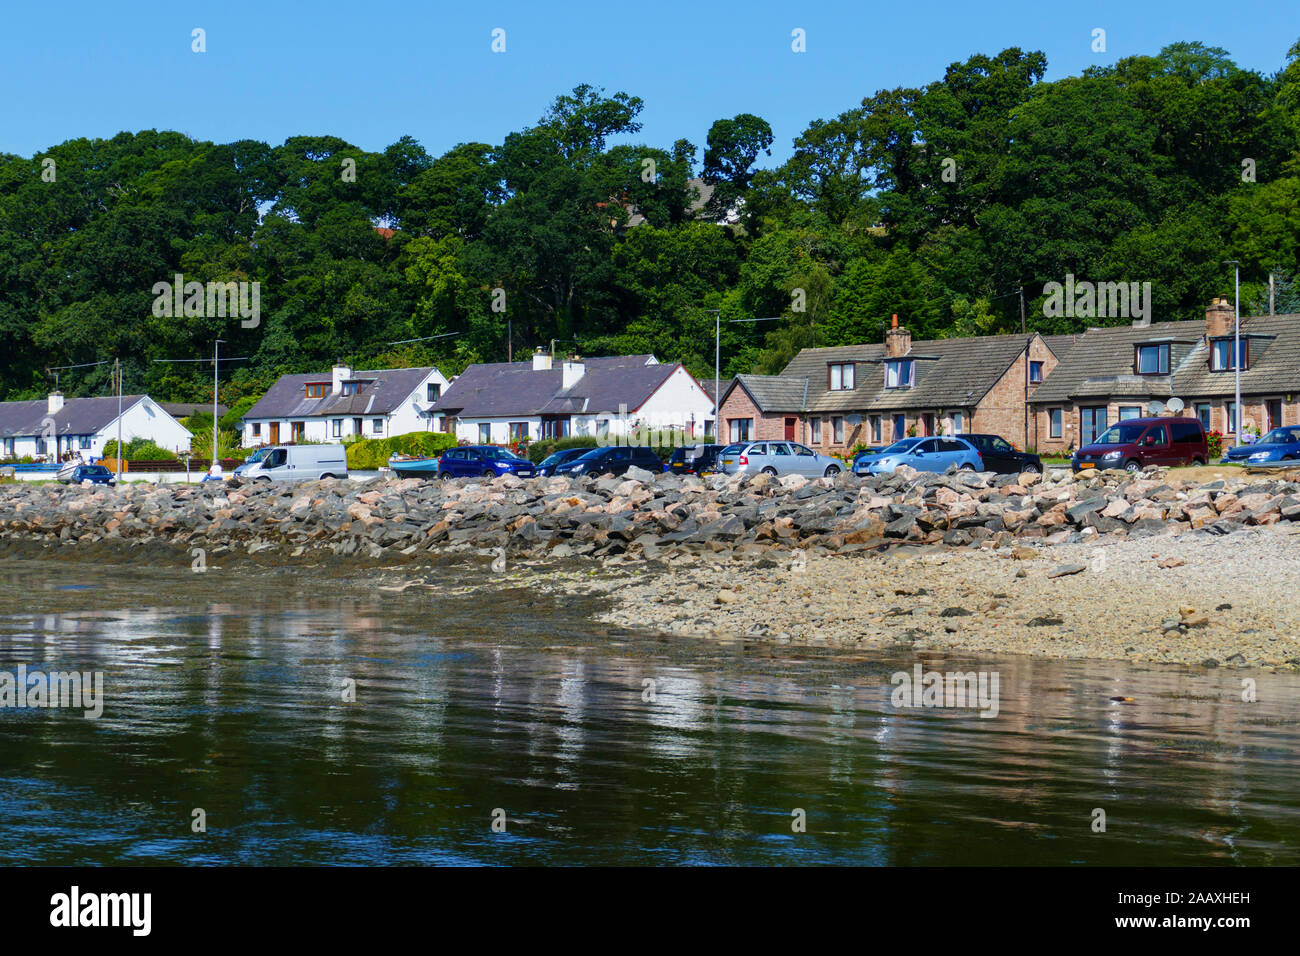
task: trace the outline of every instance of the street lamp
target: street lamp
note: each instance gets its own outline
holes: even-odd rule
[[[1241,429],[1242,416],[1241,399],[1240,360],[1241,356],[1240,347],[1239,279],[1240,265],[1239,260],[1226,260],[1224,264],[1234,264],[1234,329],[1233,362],[1235,383],[1234,428],[1237,446],[1244,444]]]

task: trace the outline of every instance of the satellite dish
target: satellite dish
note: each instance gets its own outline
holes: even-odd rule
[[[1172,412],[1176,414],[1184,410],[1185,404],[1182,400],[1175,397],[1170,399],[1167,404],[1167,408]]]
[[[1159,416],[1165,409],[1165,404],[1158,400],[1154,400],[1147,405],[1148,414],[1151,416]]]

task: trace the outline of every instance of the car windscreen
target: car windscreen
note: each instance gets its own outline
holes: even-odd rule
[[[90,475],[106,475],[110,473],[106,467],[95,465],[83,466],[81,470],[83,474]]]
[[[249,455],[245,461],[245,463],[255,463],[260,461],[265,458],[268,452],[268,449],[262,448],[254,451]]]
[[[482,457],[492,460],[519,461],[520,457],[509,450],[504,448],[494,447],[488,447],[480,449]]]
[[[913,437],[900,439],[883,450],[882,454],[899,454],[907,451],[923,440],[922,439]]]
[[[736,443],[724,447],[719,454],[723,456],[739,454],[742,449],[746,447],[746,443]]]
[[[541,461],[538,467],[550,467],[563,462],[566,458],[563,452],[556,452]]]
[[[1261,443],[1269,443],[1288,444],[1300,442],[1300,429],[1292,428],[1277,428],[1272,430],[1261,439]]]
[[[604,448],[595,448],[585,452],[576,458],[575,461],[592,460],[599,458],[605,453],[606,449]]]
[[[1112,426],[1095,439],[1093,443],[1105,445],[1126,444],[1136,442],[1147,428],[1146,424],[1121,423]]]

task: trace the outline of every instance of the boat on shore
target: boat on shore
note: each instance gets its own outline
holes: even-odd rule
[[[398,477],[432,477],[437,475],[438,457],[419,457],[395,454],[388,460],[388,466]]]

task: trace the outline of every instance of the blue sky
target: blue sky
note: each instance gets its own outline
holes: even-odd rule
[[[833,116],[881,88],[918,85],[940,77],[948,63],[1014,46],[1046,52],[1050,80],[1185,39],[1223,47],[1243,66],[1271,74],[1284,64],[1286,51],[1300,36],[1300,4],[1275,0],[1196,0],[1136,2],[1032,0],[990,4],[973,2],[842,2],[654,3],[637,1],[484,3],[240,0],[188,1],[9,3],[0,30],[0,88],[4,89],[0,150],[29,157],[66,138],[110,136],[122,130],[172,129],[221,143],[248,137],[278,144],[291,135],[328,133],[375,151],[410,133],[435,156],[461,141],[500,142],[505,133],[535,122],[556,95],[584,82],[644,98],[642,141],[665,147],[683,136],[701,148],[714,119],[751,111],[769,120],[776,136],[770,166],[789,156],[791,140],[814,118]],[[191,29],[206,29],[207,53],[191,53]],[[807,53],[791,52],[791,30],[806,30]],[[506,53],[491,53],[491,31],[506,29]],[[1107,52],[1092,52],[1092,29],[1106,29]]]

